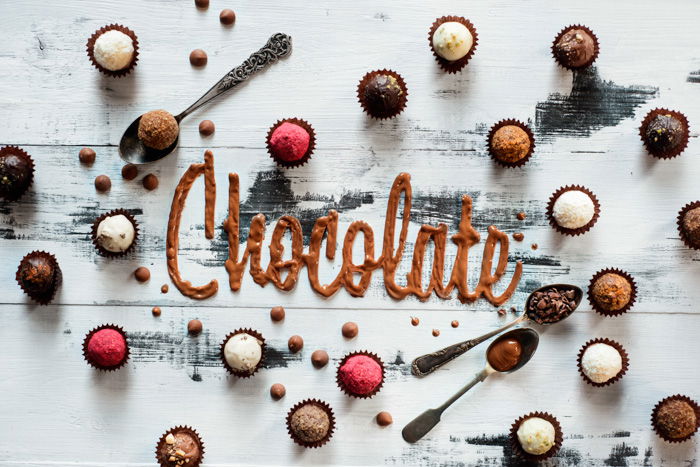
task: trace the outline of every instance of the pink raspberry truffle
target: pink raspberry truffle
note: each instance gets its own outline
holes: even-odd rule
[[[341,365],[338,371],[338,379],[342,386],[350,393],[357,396],[366,396],[371,395],[381,386],[383,379],[383,367],[374,359],[365,355],[360,354],[351,356]]]
[[[116,366],[123,362],[126,356],[127,348],[126,341],[121,333],[113,329],[102,329],[94,333],[90,338],[87,344],[87,359],[96,366],[105,368]]]
[[[310,136],[306,129],[294,123],[284,122],[273,131],[269,143],[273,156],[286,162],[298,161],[304,157],[309,147],[310,140]]]

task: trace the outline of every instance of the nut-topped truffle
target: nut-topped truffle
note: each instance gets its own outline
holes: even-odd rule
[[[165,149],[172,145],[177,140],[179,133],[179,127],[177,122],[173,115],[164,110],[154,110],[146,113],[140,118],[138,129],[138,138],[142,141],[144,145],[154,149],[161,150]]]
[[[597,39],[590,30],[581,26],[571,26],[560,33],[556,39],[552,48],[555,58],[563,67],[573,69],[582,68],[590,65],[596,58],[598,51],[598,44]]]
[[[591,288],[591,295],[593,299],[599,307],[606,311],[616,311],[622,309],[630,302],[632,294],[632,285],[628,279],[618,274],[612,273],[606,273],[597,279],[593,284]]]
[[[161,467],[192,466],[196,466],[200,464],[202,460],[204,452],[203,444],[198,434],[190,428],[186,427],[175,427],[164,435],[159,442],[156,451],[156,455]]]
[[[10,146],[0,149],[0,199],[13,201],[19,199],[27,190],[33,181],[34,165],[30,156],[22,150],[13,146]]]
[[[16,279],[23,291],[34,300],[41,304],[46,304],[50,302],[56,290],[61,283],[62,275],[59,265],[54,256],[48,253],[41,251],[33,251],[25,256],[20,263],[16,275]]]
[[[640,127],[639,133],[644,144],[648,152],[652,155],[658,158],[672,158],[677,156],[682,153],[687,146],[689,135],[689,125],[688,120],[685,115],[677,111],[661,108],[657,108],[650,111],[645,117]]]
[[[389,70],[381,70],[368,73],[363,77],[358,87],[358,97],[361,104],[365,111],[371,116],[378,119],[384,119],[393,117],[402,112],[405,107],[407,94],[406,85],[401,76],[394,72]]]
[[[453,21],[448,21],[440,24],[433,34],[432,41],[433,48],[438,55],[448,61],[455,61],[461,59],[467,55],[473,47],[474,41],[473,35],[465,25],[459,22]]]

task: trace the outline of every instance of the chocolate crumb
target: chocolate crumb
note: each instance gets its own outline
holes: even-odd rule
[[[161,287],[161,293],[165,294],[166,293],[169,291],[169,287],[168,284],[163,284]]]
[[[501,309],[497,309],[499,310],[497,311],[500,316],[504,316],[506,314],[506,310],[502,308],[499,308]]]
[[[531,246],[532,250],[536,250],[538,249],[538,245],[537,243],[533,243]]]
[[[550,287],[534,293],[532,297],[528,303],[526,312],[529,318],[540,324],[551,323],[557,322],[566,317],[577,307],[576,296],[574,289],[570,289],[554,287]]]
[[[411,317],[411,324],[414,326],[418,326],[420,322],[419,318],[415,317]]]

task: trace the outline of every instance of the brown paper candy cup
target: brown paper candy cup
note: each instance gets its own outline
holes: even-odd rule
[[[594,274],[589,283],[588,292],[587,292],[589,301],[596,312],[604,316],[617,316],[625,313],[631,309],[635,302],[637,293],[637,287],[636,283],[631,275],[625,271],[615,268],[605,268]],[[618,310],[606,310],[599,305],[594,299],[593,294],[593,286],[598,279],[607,273],[611,273],[621,276],[627,280],[631,287],[630,299],[626,305]]]
[[[137,243],[139,233],[138,224],[132,214],[126,210],[122,209],[116,209],[103,214],[94,221],[91,232],[92,241],[98,253],[102,256],[114,258],[124,256],[132,251]],[[130,246],[124,252],[112,252],[102,247],[97,240],[97,230],[99,225],[105,218],[122,214],[134,225],[134,238]]]
[[[289,119],[278,120],[268,131],[266,139],[266,144],[270,157],[280,166],[288,168],[292,168],[304,165],[310,159],[315,147],[316,138],[314,129],[307,121],[297,118],[287,118]],[[306,130],[310,137],[308,149],[301,159],[293,161],[286,161],[276,156],[273,151],[271,145],[271,138],[274,131],[284,123],[289,123],[298,125]]]
[[[578,354],[577,361],[579,372],[585,382],[595,387],[602,387],[610,385],[622,378],[626,373],[629,367],[629,358],[627,352],[618,342],[605,338],[597,338],[588,341],[583,345]],[[616,376],[605,382],[599,383],[593,381],[584,373],[582,366],[582,358],[584,353],[587,348],[594,344],[598,344],[599,343],[606,344],[615,348],[621,356],[622,360],[622,367],[620,371]]]
[[[547,215],[550,225],[557,231],[562,234],[572,236],[577,236],[587,232],[594,226],[598,219],[600,214],[600,204],[596,196],[588,189],[579,185],[570,185],[561,187],[552,194],[547,205]],[[581,191],[587,194],[592,200],[594,204],[594,214],[592,219],[584,226],[576,229],[572,229],[561,227],[556,221],[553,215],[553,208],[556,201],[560,195],[568,191]]]
[[[139,51],[137,35],[127,27],[117,24],[110,24],[99,29],[88,39],[86,48],[88,57],[92,63],[99,71],[108,76],[115,77],[121,77],[130,73],[137,64]],[[98,37],[109,30],[117,30],[127,35],[132,39],[134,51],[130,64],[127,67],[120,70],[109,70],[101,66],[94,57],[94,45]]]
[[[380,120],[392,118],[400,114],[405,108],[407,103],[408,91],[405,81],[401,75],[393,70],[384,69],[367,72],[360,81],[357,88],[358,100],[365,113],[371,117]],[[374,113],[371,107],[366,101],[364,95],[364,91],[369,81],[378,75],[389,75],[396,79],[397,82],[402,91],[399,103],[395,111],[387,113]]]
[[[658,402],[652,410],[651,419],[652,428],[653,428],[657,435],[667,442],[676,443],[681,443],[693,437],[700,427],[700,407],[697,402],[684,395],[677,394],[665,398]],[[657,414],[662,405],[667,402],[673,400],[686,402],[694,409],[696,420],[696,429],[690,434],[681,438],[669,438],[657,425]]]
[[[561,447],[563,440],[563,435],[560,424],[555,417],[548,413],[544,412],[532,412],[519,418],[511,425],[510,438],[512,448],[515,454],[526,461],[537,462],[545,460],[555,455]],[[522,447],[517,436],[517,431],[521,423],[530,418],[535,418],[535,417],[544,419],[550,422],[555,427],[555,437],[554,444],[546,453],[538,455],[528,454]]]
[[[224,366],[229,373],[240,378],[248,378],[254,375],[264,364],[266,347],[265,340],[259,332],[248,328],[240,328],[228,334],[220,345],[220,357]],[[238,334],[241,334],[244,333],[256,338],[261,342],[261,358],[255,368],[250,372],[236,370],[229,365],[225,357],[224,348],[229,339]]]
[[[16,274],[16,279],[23,291],[25,293],[34,301],[41,305],[46,305],[52,301],[58,288],[62,282],[62,272],[54,255],[44,251],[37,251],[35,250],[24,256],[19,265]],[[37,294],[29,290],[24,286],[21,275],[21,266],[24,261],[30,259],[30,257],[39,257],[44,259],[54,267],[54,273],[53,282],[51,288],[44,293]]]
[[[336,381],[337,385],[343,392],[349,396],[357,398],[366,399],[371,398],[380,391],[384,383],[385,377],[385,370],[383,362],[376,354],[363,350],[361,351],[351,352],[342,358],[336,371]],[[352,356],[364,355],[374,360],[381,368],[382,374],[382,378],[380,382],[370,393],[364,394],[358,394],[351,391],[342,381],[340,377],[340,369]]]
[[[592,30],[585,26],[574,24],[576,25],[571,25],[564,28],[558,33],[552,43],[551,52],[556,62],[562,67],[569,70],[580,70],[589,67],[597,58],[599,54],[599,40]],[[577,67],[573,67],[561,62],[556,53],[556,45],[563,35],[573,29],[579,29],[584,31],[590,35],[594,43],[594,52],[592,57],[584,64]]]
[[[130,353],[129,344],[127,335],[122,327],[112,324],[106,324],[96,327],[87,333],[83,341],[83,355],[86,362],[92,367],[102,371],[113,371],[122,367],[127,363]],[[117,331],[124,337],[126,344],[126,351],[123,360],[118,364],[111,366],[102,366],[91,360],[88,355],[88,344],[93,335],[97,332],[104,329],[111,329]]]
[[[648,153],[657,158],[664,159],[669,159],[674,158],[681,154],[687,147],[689,138],[689,123],[687,118],[683,113],[663,108],[657,108],[648,112],[639,128],[639,133],[642,140]],[[647,146],[645,136],[649,123],[658,115],[670,115],[680,121],[684,129],[683,141],[674,150],[667,152],[654,152]]]
[[[29,190],[29,189],[33,183],[35,167],[34,162],[31,156],[19,147],[10,145],[0,148],[0,157],[8,154],[12,154],[28,162],[30,166],[30,173],[27,185],[21,192],[8,194],[4,196],[0,196],[0,199],[4,199],[8,201],[16,201]]]
[[[525,164],[530,159],[535,147],[535,140],[534,135],[530,128],[519,120],[511,119],[504,119],[493,125],[490,130],[488,135],[487,144],[489,153],[494,161],[498,164],[504,167],[519,167]],[[530,141],[530,147],[525,156],[518,160],[511,162],[502,160],[498,158],[492,146],[492,143],[494,135],[498,130],[505,126],[515,126],[522,129],[527,134]]]
[[[687,234],[683,225],[683,221],[686,213],[696,208],[700,207],[700,201],[695,201],[685,205],[679,212],[677,219],[677,225],[680,237],[687,247],[692,248],[690,249],[700,250],[700,243],[696,244],[691,241]]]
[[[478,35],[474,26],[468,19],[458,16],[443,16],[435,20],[431,26],[428,36],[429,44],[435,58],[442,70],[448,73],[453,74],[465,67],[474,53],[478,44]],[[473,43],[471,48],[467,54],[459,60],[451,61],[445,59],[436,52],[433,46],[433,37],[435,32],[439,26],[447,22],[457,22],[465,26],[470,32],[473,38]]]
[[[328,442],[332,436],[335,428],[335,419],[332,408],[325,402],[315,399],[306,399],[293,406],[289,411],[286,418],[287,429],[290,436],[295,443],[306,448],[317,448],[322,446]],[[324,410],[328,416],[329,420],[329,428],[325,437],[318,441],[314,442],[307,442],[296,437],[291,425],[292,416],[298,409],[308,404],[312,404]]]
[[[156,445],[155,453],[157,461],[161,467],[172,467],[173,463],[167,461],[161,458],[160,453],[161,448],[166,444],[166,438],[168,434],[179,432],[186,432],[195,438],[198,442],[200,453],[199,458],[193,461],[191,460],[183,465],[187,467],[196,467],[200,465],[203,460],[205,452],[205,447],[203,442],[197,431],[189,426],[184,426],[178,425],[165,432],[160,438]]]

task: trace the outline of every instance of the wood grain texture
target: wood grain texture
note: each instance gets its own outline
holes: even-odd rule
[[[687,0],[653,12],[634,2],[486,2],[352,1],[218,3],[201,12],[189,1],[31,1],[0,6],[0,26],[5,38],[0,50],[0,144],[18,144],[33,156],[38,168],[32,190],[17,203],[0,202],[0,341],[4,347],[0,372],[0,465],[152,465],[155,440],[171,425],[185,422],[198,428],[207,446],[206,464],[514,465],[505,435],[514,419],[528,411],[547,410],[559,418],[565,433],[564,448],[553,465],[695,465],[700,451],[697,439],[678,446],[661,442],[648,427],[653,404],[669,394],[682,393],[698,399],[699,254],[684,247],[676,234],[676,211],[700,197],[698,151],[700,37],[695,33],[700,4]],[[297,215],[307,235],[314,219],[332,209],[340,211],[340,234],[355,219],[369,222],[380,237],[391,182],[402,171],[412,174],[414,201],[407,253],[421,224],[444,222],[456,232],[462,193],[474,198],[474,226],[483,238],[470,254],[472,268],[479,264],[487,226],[494,224],[508,233],[525,232],[525,242],[511,242],[509,280],[515,259],[524,261],[524,275],[515,297],[506,305],[520,309],[529,291],[548,282],[571,282],[585,288],[592,274],[605,266],[626,269],[637,279],[640,295],[633,311],[617,319],[602,319],[586,304],[563,324],[542,329],[541,347],[529,366],[510,376],[490,378],[448,411],[439,426],[417,445],[408,445],[399,437],[402,426],[427,407],[438,405],[481,367],[485,347],[478,347],[425,380],[411,377],[407,364],[415,356],[495,328],[505,322],[485,300],[466,306],[455,300],[390,300],[377,271],[365,298],[352,298],[343,290],[326,300],[312,292],[304,275],[291,293],[256,285],[246,272],[240,293],[228,290],[224,266],[228,245],[220,225],[226,216],[228,172],[241,175],[241,225],[260,211],[268,217],[268,233],[281,214]],[[159,107],[178,113],[278,30],[294,38],[293,55],[183,122],[180,148],[166,160],[141,169],[136,181],[122,181],[116,144],[127,125],[142,112]],[[214,150],[218,191],[215,240],[204,239],[202,180],[195,182],[181,226],[181,270],[195,282],[220,281],[219,294],[202,302],[185,299],[174,287],[165,295],[165,229],[174,187],[189,164],[202,161],[205,148]],[[308,360],[315,348],[326,348],[335,364],[350,350],[371,349],[388,363],[387,385],[369,401],[348,400],[335,386],[333,365],[315,371]],[[448,13],[468,16],[480,33],[478,50],[465,71],[451,77],[440,72],[427,45],[427,31],[434,18]],[[121,22],[137,32],[142,50],[135,72],[123,79],[107,79],[90,66],[83,44],[94,30],[110,22]],[[601,199],[602,216],[592,231],[579,238],[562,238],[548,226],[544,211],[548,197],[558,186],[576,183],[589,187]],[[410,89],[408,107],[399,118],[384,123],[367,120],[356,100],[356,84],[366,71],[386,67],[401,73]],[[661,106],[683,111],[691,123],[691,142],[681,157],[659,162],[645,154],[636,129],[647,110]],[[288,439],[283,422],[288,407],[309,396],[326,399],[335,409],[339,428],[328,447],[302,452]],[[317,149],[309,165],[293,170],[277,170],[264,149],[265,133],[277,119],[295,116],[308,120],[317,131]],[[603,390],[585,386],[575,368],[578,347],[595,336],[619,340],[630,353],[631,369],[621,382]],[[242,325],[259,329],[270,342],[266,369],[248,381],[235,381],[217,362],[218,345],[226,333]],[[530,122],[538,140],[534,157],[521,171],[497,168],[486,153],[485,138],[491,125],[504,117]],[[141,225],[142,240],[131,258],[111,260],[97,256],[89,240],[90,224],[102,211],[129,208]],[[13,281],[19,259],[35,248],[53,252],[61,264],[65,280],[54,305],[33,306]],[[132,343],[132,359],[125,369],[109,375],[97,374],[82,361],[81,344],[86,331],[108,321],[124,326]],[[601,39],[602,51],[594,69],[573,75],[555,66],[548,49],[555,34],[571,22],[589,25]],[[192,69],[187,54],[197,47],[207,51],[210,63],[203,69]],[[217,13],[228,6],[237,10],[236,26],[221,28]],[[296,333],[307,342],[301,355],[289,355],[285,340]],[[360,337],[349,342],[339,335],[343,321],[358,322]],[[98,195],[91,182],[99,173],[112,177],[111,192]],[[93,167],[80,166],[77,153],[85,145],[98,151]],[[287,385],[287,397],[278,403],[269,399],[268,388],[275,381]],[[215,136],[203,140],[196,129],[204,117],[217,123]],[[381,430],[372,420],[380,409],[392,412],[395,425]],[[186,336],[186,322],[197,316],[206,328],[197,339]],[[139,180],[150,171],[160,176],[159,189],[146,193]],[[280,325],[268,320],[270,306],[285,305],[288,318]],[[130,276],[139,264],[151,268],[151,281],[141,285]],[[321,265],[322,278],[333,278],[339,263]],[[397,276],[403,279],[411,264],[406,253]],[[160,319],[150,316],[154,304],[164,308]],[[421,326],[411,327],[410,316],[420,316]],[[514,217],[521,210],[529,216],[522,223]],[[449,245],[447,267],[457,251]]]

